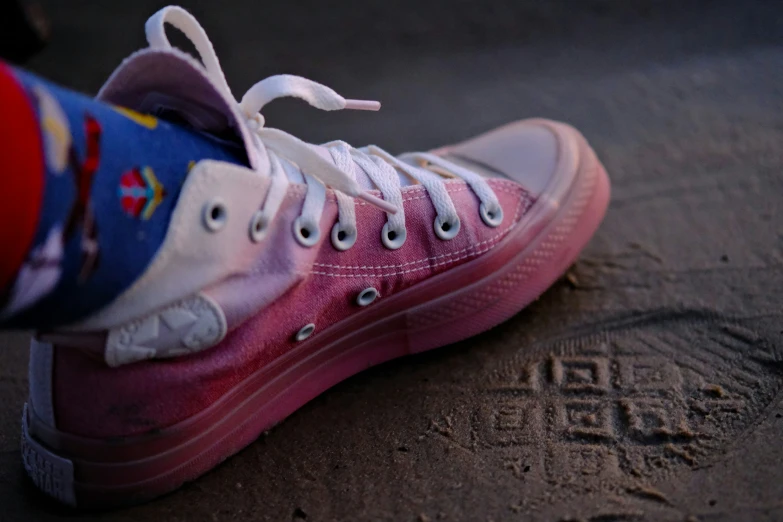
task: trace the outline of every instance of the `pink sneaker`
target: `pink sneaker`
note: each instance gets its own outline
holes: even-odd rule
[[[166,8],[147,21],[148,48],[133,55],[114,73],[99,95],[102,100],[148,113],[164,107],[197,127],[230,131],[244,140],[252,168],[205,160],[193,165],[179,197],[163,246],[139,280],[107,307],[71,328],[33,341],[30,366],[31,393],[23,418],[23,453],[26,470],[40,488],[68,505],[106,507],[140,502],[170,491],[210,470],[329,387],[369,366],[401,356],[443,346],[488,330],[525,308],[563,274],[595,232],[607,208],[610,181],[585,139],[570,126],[545,120],[522,120],[453,146],[395,157],[374,146],[356,150],[342,142],[311,146],[281,131],[264,127],[259,108],[278,96],[297,96],[320,109],[377,109],[373,102],[346,100],[329,89],[299,77],[271,77],[255,85],[238,104],[230,93],[206,34],[192,17],[179,8]],[[206,66],[170,46],[162,28],[164,20],[180,28],[194,41]]]

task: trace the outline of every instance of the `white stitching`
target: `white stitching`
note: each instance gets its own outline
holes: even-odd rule
[[[308,274],[316,275],[321,275],[331,277],[348,277],[352,278],[363,277],[386,277],[396,275],[401,275],[417,271],[424,270],[451,263],[471,257],[477,256],[492,249],[495,246],[493,245],[484,249],[456,258],[425,266],[406,270],[381,274],[370,273],[366,274],[336,274],[328,272],[313,271]],[[305,271],[304,275],[308,275]]]
[[[461,250],[426,258],[416,260],[397,265],[390,265],[370,266],[364,265],[360,266],[340,265],[321,263],[313,263],[313,266],[325,268],[331,268],[343,270],[372,270],[394,268],[401,268],[407,266],[430,261],[446,257],[452,257],[476,248],[493,241],[506,234],[517,220],[520,214],[520,208],[523,202],[530,204],[530,200],[526,198],[522,198],[518,203],[515,216],[508,228],[489,238],[479,243],[467,247]],[[517,193],[526,194],[526,192],[517,186]]]
[[[452,257],[463,252],[474,249],[480,246],[491,242],[507,234],[519,220],[523,206],[529,208],[531,201],[527,198],[520,198],[516,210],[514,218],[508,228],[492,237],[482,242],[459,251],[410,262],[399,265],[390,265],[375,267],[342,267],[338,265],[315,264],[312,266],[321,266],[342,269],[369,269],[400,268],[412,264],[430,261],[444,257]],[[322,271],[298,272],[304,275],[310,274],[334,277],[386,277],[394,275],[400,275],[416,271],[423,270],[455,262],[470,257],[477,256],[491,249],[495,245],[491,245],[484,249],[480,249],[462,256],[421,267],[381,274],[373,273],[349,274],[338,274]],[[524,190],[518,191],[524,194]]]
[[[402,264],[396,265],[364,266],[336,265],[329,264],[313,263],[313,266],[316,266],[326,268],[334,268],[346,270],[362,270],[396,268],[401,268],[409,265],[421,263],[434,260],[445,257],[452,257],[476,248],[493,241],[504,235],[511,229],[510,225],[508,228],[497,234],[479,243],[467,247],[461,250],[408,262]]]
[[[530,207],[534,201],[525,190],[514,182],[503,180],[491,180],[509,185],[509,189],[497,187],[494,189],[522,196],[518,202],[514,218],[507,229],[481,242],[458,251],[408,262],[399,265],[365,266],[353,266],[315,263],[311,266],[316,266],[346,270],[400,268],[410,265],[427,262],[446,257],[452,257],[496,240],[510,231],[516,223],[522,213],[523,205],[525,209]],[[357,274],[334,274],[330,272],[318,271],[295,271],[297,275],[306,276],[310,274],[334,277],[384,277],[392,275],[403,274],[451,263],[473,256],[478,256],[494,247],[493,246],[456,258],[418,268],[384,274],[361,273]],[[255,268],[249,272],[254,275],[269,273],[277,273],[277,271],[271,271],[267,268]],[[425,195],[409,198],[403,198],[404,201],[427,198],[429,196]],[[470,188],[466,185],[449,191],[456,192],[467,190]],[[293,195],[291,191],[298,191],[307,187],[292,187],[289,196]],[[453,183],[465,183],[460,180]]]

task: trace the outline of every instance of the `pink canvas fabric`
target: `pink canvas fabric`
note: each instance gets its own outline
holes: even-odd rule
[[[308,322],[316,325],[316,333],[362,310],[356,303],[356,297],[364,288],[376,288],[379,301],[426,279],[488,252],[512,230],[534,201],[523,187],[510,180],[494,179],[489,182],[504,209],[504,220],[498,228],[487,227],[480,218],[478,199],[464,181],[446,181],[448,191],[461,215],[461,230],[454,239],[445,241],[436,237],[432,228],[436,213],[422,185],[402,189],[408,230],[406,244],[398,250],[388,250],[381,244],[381,231],[387,215],[362,202],[357,202],[358,240],[352,249],[340,252],[333,247],[327,234],[322,233],[321,244],[308,248],[296,244],[290,227],[300,209],[306,187],[292,184],[268,244],[247,276],[219,285],[211,296],[223,304],[234,329],[221,344],[196,355],[173,359],[146,361],[111,369],[101,360],[73,348],[56,348],[54,390],[56,422],[59,430],[88,437],[110,437],[129,436],[167,427],[202,411],[246,377],[295,347],[295,334]],[[321,231],[328,231],[337,218],[335,195],[329,194],[321,223]]]

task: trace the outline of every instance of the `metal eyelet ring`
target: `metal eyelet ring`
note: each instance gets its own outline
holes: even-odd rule
[[[405,227],[399,230],[392,230],[390,225],[387,221],[382,230],[381,237],[383,245],[390,250],[396,250],[403,246],[407,235]]]
[[[203,221],[206,228],[212,232],[217,232],[225,226],[228,218],[227,206],[221,200],[216,199],[207,203],[204,207],[203,214]]]
[[[449,240],[455,238],[461,228],[461,223],[458,217],[452,221],[445,221],[439,216],[437,216],[434,222],[434,229],[436,236],[443,240]]]
[[[372,303],[379,295],[377,290],[372,287],[368,287],[360,292],[357,297],[356,300],[357,305],[364,307]]]
[[[355,244],[357,237],[356,231],[355,233],[347,233],[339,222],[332,227],[331,234],[331,240],[334,248],[340,251],[344,251],[349,249]]]
[[[294,221],[293,228],[294,235],[296,239],[302,246],[311,247],[318,243],[320,236],[320,231],[316,225],[307,223],[301,216]]]
[[[481,202],[480,209],[480,214],[483,221],[486,225],[494,228],[499,226],[503,220],[503,210],[499,205],[491,210],[488,210],[485,204]]]
[[[299,342],[303,341],[311,336],[315,332],[315,327],[314,323],[309,323],[300,329],[295,336],[295,340]]]
[[[257,243],[261,241],[266,234],[268,222],[264,213],[260,210],[255,213],[251,219],[249,227],[249,234],[252,241]]]

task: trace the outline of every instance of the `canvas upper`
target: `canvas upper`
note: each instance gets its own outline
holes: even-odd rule
[[[340,142],[310,147],[323,161],[345,172],[378,199],[396,190],[404,217],[405,241],[392,249],[384,238],[393,216],[361,198],[351,198],[356,224],[355,242],[346,249],[332,232],[341,221],[340,192],[317,182],[318,170],[304,170],[254,137],[258,127],[243,117],[241,108],[200,63],[176,49],[155,45],[131,56],[115,72],[98,95],[102,101],[177,120],[204,132],[244,144],[249,165],[207,160],[195,163],[182,186],[162,244],[140,277],[111,303],[81,321],[43,336],[34,347],[32,368],[54,368],[52,378],[36,378],[34,397],[54,397],[54,404],[35,406],[36,410],[51,411],[59,430],[91,437],[127,436],[176,423],[198,413],[249,375],[291,350],[300,342],[342,322],[376,303],[488,253],[516,229],[537,200],[554,210],[575,169],[575,147],[571,127],[542,120],[519,121],[458,144],[431,151],[433,156],[401,155],[397,161],[430,172],[429,187],[397,169],[398,184],[378,190],[362,163],[346,157],[347,145]],[[298,236],[297,221],[313,203],[308,194],[323,189],[317,224],[317,240],[305,242]],[[443,209],[446,197],[459,217],[458,233],[445,239],[439,231],[435,197]],[[267,206],[278,175],[288,179],[273,216],[256,235],[259,212]],[[491,218],[487,217],[486,189],[499,205]],[[434,193],[432,183],[441,184],[442,191]]]
[[[567,125],[545,120],[522,120],[439,150],[393,155],[374,145],[356,148],[339,140],[316,146],[266,124],[262,108],[278,97],[294,96],[321,110],[378,110],[379,102],[344,98],[326,86],[292,75],[273,76],[257,83],[240,99],[232,94],[206,33],[190,14],[178,7],[165,7],[146,22],[149,48],[132,55],[116,70],[94,101],[50,91],[37,99],[44,153],[52,175],[73,174],[80,189],[70,212],[55,212],[43,222],[57,224],[64,214],[74,226],[33,249],[9,301],[41,322],[30,356],[30,397],[22,416],[22,452],[26,471],[39,488],[61,501],[75,506],[106,507],[137,503],[168,492],[210,470],[327,388],[373,365],[463,340],[496,326],[529,305],[566,272],[597,229],[609,203],[609,177],[582,135]],[[201,61],[172,48],[164,30],[168,22],[193,41]],[[60,311],[55,318],[35,315],[44,300]],[[103,134],[112,154],[96,168]],[[86,113],[84,135],[66,132]],[[115,246],[106,256],[96,229]],[[136,147],[132,156],[122,146],[124,136]],[[139,155],[146,166],[132,167]]]

